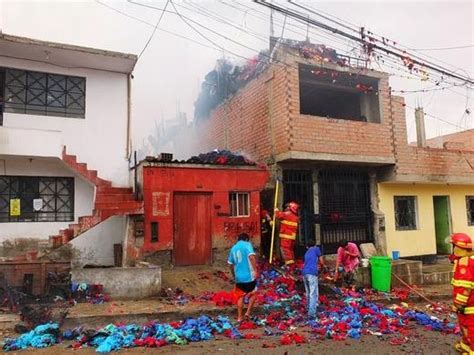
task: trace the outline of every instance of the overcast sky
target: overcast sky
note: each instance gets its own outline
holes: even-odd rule
[[[199,92],[200,83],[207,72],[213,68],[216,60],[223,55],[238,62],[244,60],[235,56],[253,57],[259,49],[268,48],[269,18],[267,9],[248,1],[175,1],[176,9],[183,15],[198,23],[191,22],[207,39],[203,38],[181,20],[169,5],[157,31],[136,66],[133,92],[134,138],[137,149],[153,127],[156,120],[174,118],[178,106],[191,120],[193,113],[193,104]],[[2,32],[39,39],[140,54],[162,12],[123,1],[103,1],[109,8],[94,0],[74,1],[16,1],[0,0],[0,24]],[[358,26],[364,26],[372,31],[394,40],[407,47],[421,49],[473,45],[473,1],[373,1],[333,1],[308,2],[312,6]],[[409,106],[415,106],[415,99],[421,100],[427,113],[450,122],[451,126],[431,117],[426,117],[427,135],[432,136],[449,133],[464,128],[474,128],[473,112],[469,115],[465,112],[468,107],[472,112],[472,91],[461,86],[450,90],[405,94]],[[430,56],[439,64],[445,65],[461,74],[474,77],[474,47],[460,49],[420,51]],[[322,31],[309,30],[312,43],[323,43],[345,51],[353,49],[348,41],[342,39],[335,41]],[[394,77],[391,81],[393,89],[404,90],[415,90],[433,86],[433,83]],[[284,37],[303,39],[307,29],[304,25],[288,21],[285,27]],[[415,138],[413,110],[407,106],[407,124],[410,140]],[[283,17],[275,15],[275,34],[280,36]],[[167,0],[149,2],[136,0],[162,9]],[[218,22],[210,18],[211,14],[202,11],[209,11],[227,20]],[[137,19],[133,19],[110,9],[112,8]],[[212,30],[229,38],[219,37]],[[409,73],[397,72],[403,77]],[[224,49],[215,48],[215,44]]]

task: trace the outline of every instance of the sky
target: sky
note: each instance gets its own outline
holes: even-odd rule
[[[0,29],[5,33],[39,39],[137,54],[142,52],[133,74],[133,146],[138,149],[160,120],[172,120],[178,110],[185,112],[189,120],[193,117],[193,105],[199,93],[200,84],[207,73],[214,68],[216,60],[224,56],[238,64],[256,55],[258,51],[268,47],[267,39],[270,31],[269,12],[265,7],[248,1],[217,0],[209,1],[173,1],[178,13],[186,18],[188,25],[178,15],[170,2],[156,32],[151,35],[167,1],[132,0],[155,8],[145,7],[125,1],[86,0],[80,1],[44,1],[0,0]],[[432,49],[473,45],[474,31],[474,1],[332,1],[299,2],[381,35],[409,48],[417,49],[417,54],[429,55],[431,61],[447,67],[460,74],[474,77],[474,47],[436,50]],[[431,137],[474,127],[473,113],[467,114],[465,110],[472,111],[472,89],[460,86],[444,90],[401,94],[407,99],[407,126],[410,142],[416,138],[413,107],[419,102],[424,107],[427,136]],[[304,39],[308,30],[311,42],[325,44],[344,51],[357,51],[347,40],[334,38],[322,31],[288,20],[283,30],[284,17],[280,15],[274,15],[274,34],[288,38]],[[398,75],[390,78],[393,90],[411,91],[434,87],[432,83],[407,78],[409,71],[391,71]],[[279,4],[291,6],[281,0],[273,0]]]

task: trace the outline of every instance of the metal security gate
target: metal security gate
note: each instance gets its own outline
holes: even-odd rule
[[[313,191],[312,172],[309,170],[283,170],[283,188],[284,192],[283,197],[284,203],[295,201],[300,204],[300,220],[299,231],[296,242],[297,246],[304,246],[307,240],[314,240],[315,236],[314,227],[314,220]]]
[[[320,171],[318,180],[319,190],[319,202],[321,226],[321,238],[323,249],[325,254],[337,252],[338,243],[342,240],[346,240],[354,242],[358,244],[369,242],[373,242],[372,223],[372,213],[370,203],[370,194],[368,176],[365,172],[351,171],[329,170],[325,171]]]

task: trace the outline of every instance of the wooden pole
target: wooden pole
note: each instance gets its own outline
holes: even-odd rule
[[[272,226],[271,243],[270,250],[269,263],[272,264],[273,258],[273,253],[274,241],[276,225],[276,215],[275,210],[277,207],[278,201],[279,185],[279,181],[277,178],[276,182],[275,191],[274,202],[273,221]]]

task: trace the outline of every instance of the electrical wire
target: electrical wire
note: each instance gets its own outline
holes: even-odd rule
[[[281,13],[286,14],[298,20],[303,23],[309,23],[315,26],[317,26],[326,30],[353,40],[370,46],[373,50],[377,50],[397,57],[403,60],[409,55],[395,52],[400,50],[397,48],[387,44],[383,41],[385,47],[381,47],[380,45],[373,43],[373,41],[366,41],[362,35],[360,38],[348,33],[310,18],[306,15],[292,10],[285,9],[277,5],[275,5],[264,0],[252,0],[255,2]],[[422,62],[419,61],[419,57],[412,54],[411,53],[410,58],[411,63],[416,64],[429,69],[437,71],[443,74],[463,81],[470,84],[474,84],[470,77],[466,78],[460,76],[441,66],[426,61]],[[305,8],[302,4],[297,6]],[[365,35],[371,39],[370,35]],[[394,49],[388,49],[387,47],[390,47]],[[363,34],[363,30],[361,30],[361,34]],[[412,59],[417,57],[418,59]]]
[[[211,40],[194,27],[185,21],[186,19],[176,8],[171,0],[169,0],[176,12],[166,11],[177,15],[189,26],[197,33],[201,35],[205,39],[214,45],[215,47],[208,46],[184,36],[177,34],[173,32],[158,28],[158,30],[170,33],[171,34],[176,35],[184,39],[189,40],[197,44],[213,49],[217,49],[226,51],[233,54],[237,57],[248,60],[250,59],[241,55],[227,50],[223,47]],[[155,27],[155,25],[136,17],[130,15],[126,13],[104,4],[97,0],[98,3],[120,14],[153,27]],[[464,129],[457,125],[433,115],[429,113],[425,113],[427,116],[450,125],[460,129]],[[429,90],[430,91],[440,90],[440,88]],[[164,13],[163,9],[157,9]],[[413,107],[406,105],[408,107],[414,109]],[[224,36],[225,38],[230,40],[228,37]],[[285,26],[281,28],[284,30]],[[128,1],[132,3],[136,2]],[[150,7],[148,4],[146,7]],[[423,90],[428,91],[425,89],[421,89]],[[258,51],[253,49],[251,50]]]
[[[153,38],[160,23],[163,18],[166,11],[166,9],[170,1],[171,0],[167,0],[163,10],[149,38],[144,47],[138,56],[138,60],[139,60],[147,48]]]
[[[212,49],[221,52],[222,48],[218,48],[213,46],[208,45],[190,38],[166,29],[162,28],[158,28],[157,30],[174,36],[191,42],[206,48]],[[97,3],[111,10],[124,16],[144,24],[152,27],[156,26],[154,24],[140,18],[134,16],[110,6],[97,0],[96,1]],[[175,14],[176,13],[168,11],[166,12]],[[239,58],[243,58],[241,55]],[[248,57],[244,59],[249,59]]]
[[[260,11],[241,3],[232,3],[230,4],[222,0],[220,2],[220,3],[242,12],[249,13],[256,18],[263,19],[261,20],[267,21],[266,17],[258,16],[254,13],[260,14],[266,16],[266,14]],[[399,62],[395,61],[392,57],[387,56],[382,59],[382,62],[389,67],[393,68],[396,70],[406,72],[407,68]],[[437,80],[427,79],[435,83],[442,81],[446,81],[446,79],[441,76],[435,75],[438,73],[431,73],[431,77],[437,78]],[[288,31],[294,33],[304,36],[306,35],[301,32],[295,31],[288,27]],[[336,46],[332,46],[340,52],[349,54],[346,50],[342,50]],[[392,63],[392,66],[387,65],[387,61]],[[459,95],[464,96],[463,94],[460,94],[455,91],[452,91]],[[325,37],[330,39],[329,40],[333,41],[333,38]],[[289,26],[296,26],[290,23]],[[344,47],[348,44],[343,43]],[[385,72],[386,70],[381,69]],[[240,8],[243,7],[244,9]]]
[[[473,48],[474,46],[474,45],[466,45],[464,46],[447,47],[435,48],[410,48],[410,50],[419,51],[435,51],[448,50],[452,50],[469,48]]]
[[[305,5],[310,8],[316,12],[321,12],[327,15],[327,16],[335,18],[346,23],[351,26],[353,26],[357,28],[361,27],[357,25],[347,21],[328,13],[318,9],[316,9],[308,4]],[[429,56],[430,55],[419,53],[422,55],[433,60],[436,60],[440,62],[448,65],[455,69],[465,71],[464,69],[460,68],[457,67],[451,64],[441,60],[440,59]],[[383,43],[386,44],[390,44],[390,42],[394,44],[395,46],[396,42],[386,37],[377,34],[371,31],[367,31],[372,35],[376,35],[376,36],[381,38]],[[400,46],[406,50],[412,50],[416,51],[420,49],[415,49],[409,48],[406,46],[399,44]],[[395,49],[396,47],[391,46]],[[470,78],[469,74],[468,77]],[[288,1],[291,2],[290,0]],[[455,48],[454,46],[453,49]]]

